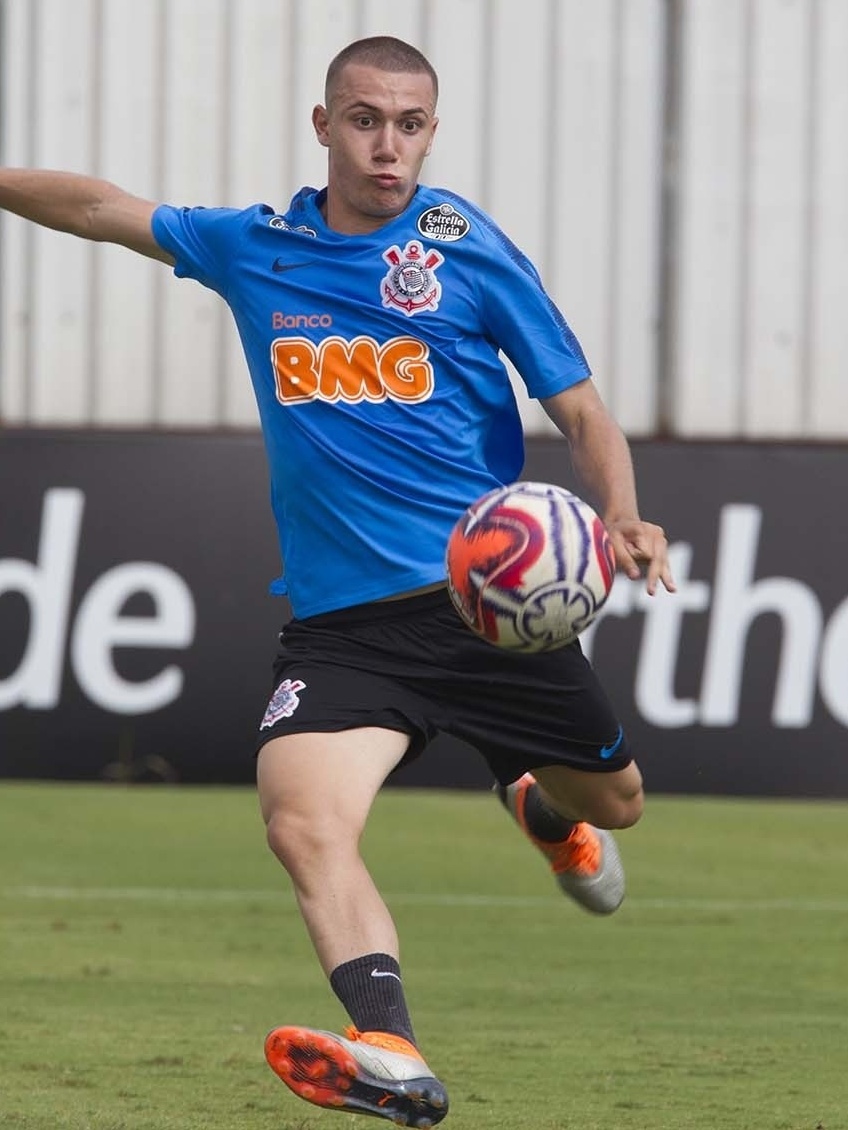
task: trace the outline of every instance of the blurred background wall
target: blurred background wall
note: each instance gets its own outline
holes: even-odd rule
[[[630,436],[834,439],[848,435],[848,67],[848,4],[843,0],[323,0],[0,0],[0,158],[4,163],[63,168],[99,174],[144,197],[181,204],[244,205],[261,199],[282,208],[301,183],[323,184],[325,155],[311,136],[310,108],[321,99],[325,66],[340,46],[361,35],[390,32],[416,43],[432,58],[442,80],[440,135],[425,172],[428,183],[447,185],[481,203],[534,260],[586,349],[602,393]],[[255,410],[229,314],[217,298],[120,249],[90,246],[4,218],[0,278],[0,415],[7,424],[112,427],[254,427]],[[531,434],[549,428],[538,406],[521,403]]]

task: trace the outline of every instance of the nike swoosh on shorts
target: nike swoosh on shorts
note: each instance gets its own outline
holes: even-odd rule
[[[599,752],[601,759],[607,760],[613,756],[622,744],[623,738],[623,727],[619,726],[617,737],[615,741],[609,745],[602,746]]]

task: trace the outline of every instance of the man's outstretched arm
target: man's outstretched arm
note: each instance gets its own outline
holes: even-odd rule
[[[150,221],[157,204],[129,194],[109,181],[69,172],[12,168],[0,168],[0,208],[11,212],[40,225],[95,241],[119,244],[148,257],[173,265],[174,259],[156,243]]]

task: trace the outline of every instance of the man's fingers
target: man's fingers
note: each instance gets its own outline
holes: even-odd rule
[[[628,525],[627,529],[615,528],[610,532],[620,570],[633,580],[640,579],[645,565],[646,590],[653,596],[660,581],[669,592],[673,592],[676,588],[668,560],[668,538],[663,528],[650,523],[637,522]]]

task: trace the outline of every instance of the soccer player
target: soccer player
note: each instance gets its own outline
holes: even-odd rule
[[[440,730],[471,742],[489,763],[503,803],[547,859],[563,890],[591,912],[611,913],[622,900],[625,880],[611,830],[635,824],[643,808],[642,781],[625,734],[578,642],[554,652],[525,656],[500,650],[472,635],[454,611],[445,588],[444,547],[457,517],[482,493],[519,478],[524,458],[520,420],[501,352],[507,355],[568,441],[574,467],[609,530],[618,568],[654,593],[660,583],[673,591],[663,529],[640,518],[628,443],[600,400],[579,344],[526,258],[483,211],[450,191],[420,185],[419,173],[436,135],[437,76],[425,56],[400,40],[378,36],[352,43],[332,61],[312,125],[329,158],[326,188],[301,188],[283,213],[261,204],[242,210],[156,206],[102,180],[46,170],[0,170],[0,206],[45,226],[129,247],[218,292],[229,305],[239,329],[259,408],[285,573],[275,590],[288,595],[294,617],[281,633],[271,698],[258,730],[257,789],[270,845],[289,875],[317,957],[354,1026],[343,1036],[290,1024],[272,1031],[265,1042],[269,1065],[297,1095],[323,1107],[366,1113],[410,1126],[430,1127],[448,1112],[447,1092],[419,1052],[404,994],[395,926],[359,855],[359,840],[376,794],[395,767],[419,755]]]

